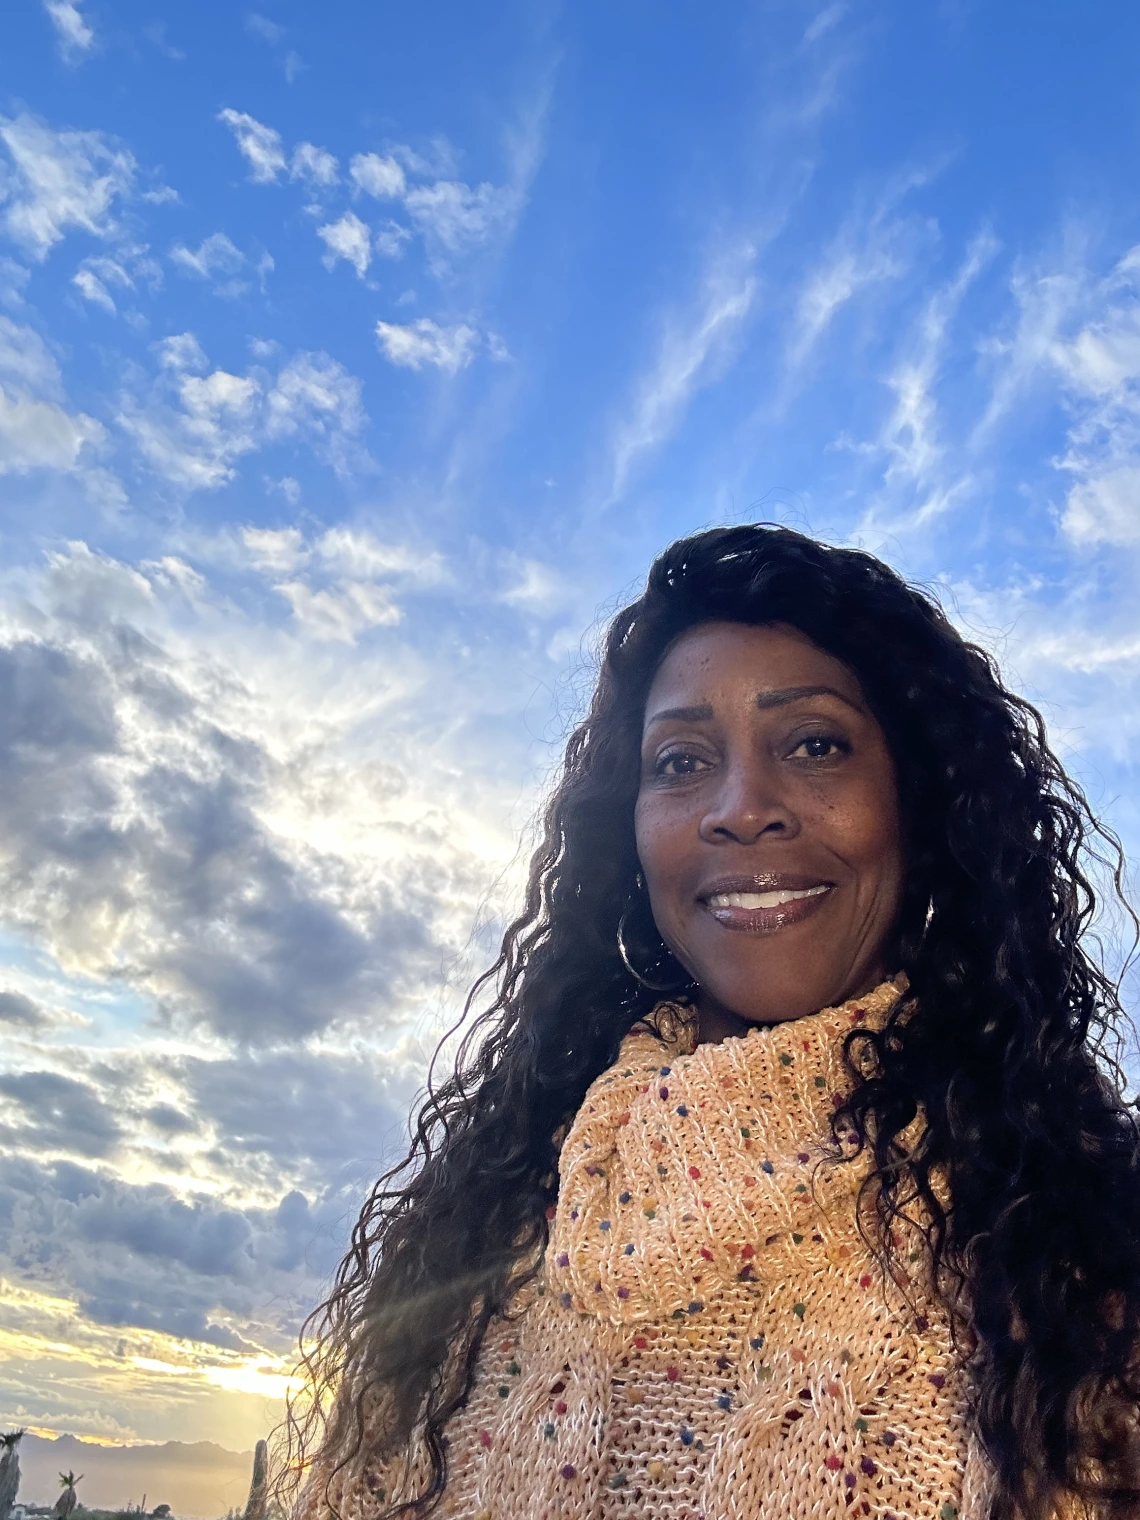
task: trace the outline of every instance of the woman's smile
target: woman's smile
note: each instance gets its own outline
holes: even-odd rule
[[[721,926],[734,932],[771,933],[804,920],[823,907],[824,898],[836,889],[831,882],[804,882],[801,878],[785,873],[770,873],[753,877],[733,878],[718,882],[699,893],[697,899]]]

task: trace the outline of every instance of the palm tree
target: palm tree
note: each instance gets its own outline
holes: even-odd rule
[[[25,1432],[23,1428],[6,1433],[0,1439],[0,1447],[2,1451],[0,1458],[0,1520],[8,1520],[17,1496],[20,1480],[20,1469],[17,1448]]]
[[[76,1476],[70,1470],[67,1474],[59,1473],[62,1490],[53,1508],[53,1520],[68,1520],[78,1503],[76,1484],[82,1479],[83,1475]]]

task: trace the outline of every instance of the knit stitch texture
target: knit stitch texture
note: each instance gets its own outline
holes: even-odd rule
[[[966,1378],[939,1301],[924,1291],[919,1241],[896,1236],[895,1255],[916,1262],[913,1282],[885,1279],[856,1227],[855,1197],[868,1169],[865,1157],[842,1161],[831,1137],[830,1115],[850,1085],[841,1051],[850,1029],[882,1025],[901,992],[889,981],[862,999],[717,1044],[694,1045],[692,1028],[677,1009],[658,1010],[659,1036],[637,1029],[624,1040],[618,1062],[593,1083],[561,1149],[559,1198],[542,1277],[485,1337],[469,1401],[447,1428],[449,1481],[438,1513],[456,1520],[842,1520],[982,1520],[987,1510],[987,1468],[969,1425]],[[348,1467],[329,1487],[341,1520],[362,1520],[420,1490],[428,1474],[422,1457],[371,1471]],[[322,1520],[325,1479],[318,1462],[298,1520]]]

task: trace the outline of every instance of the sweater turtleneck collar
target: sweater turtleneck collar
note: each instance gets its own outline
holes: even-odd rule
[[[881,1029],[907,985],[901,975],[858,998],[802,1018],[750,1029],[744,1036],[698,1045],[692,1011],[663,1003],[624,1039],[618,1061],[591,1086],[561,1149],[559,1198],[547,1254],[546,1283],[567,1308],[618,1323],[689,1312],[712,1296],[800,1268],[808,1270],[831,1234],[818,1221],[831,1205],[850,1198],[865,1174],[865,1165],[819,1167],[819,1162],[838,1158],[829,1118],[852,1084],[843,1058],[843,1039],[853,1028]]]

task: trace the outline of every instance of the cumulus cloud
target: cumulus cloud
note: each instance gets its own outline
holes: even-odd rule
[[[318,235],[326,245],[327,251],[323,258],[324,266],[331,270],[339,260],[344,260],[351,264],[361,279],[366,274],[372,257],[372,244],[370,231],[367,225],[350,210],[337,221],[317,228]]]
[[[262,1347],[289,1355],[300,1320],[339,1254],[345,1216],[362,1186],[402,1149],[403,1119],[423,1067],[369,1053],[291,1051],[236,1059],[118,1054],[91,1067],[82,1081],[43,1069],[0,1074],[0,1269],[11,1301],[13,1283],[40,1284],[75,1304],[82,1318],[68,1337],[83,1343],[97,1326],[156,1332],[239,1352]],[[210,1171],[154,1179],[140,1125],[148,1122],[161,1133],[170,1155],[200,1160]],[[146,1104],[145,1096],[163,1084],[182,1104]]]
[[[51,1021],[43,1008],[31,998],[21,992],[10,991],[0,991],[0,1023],[32,1029],[42,1028]]]
[[[400,164],[395,158],[369,153],[355,155],[350,162],[350,177],[357,190],[377,198],[398,198],[403,196],[406,188],[406,177]]]
[[[200,372],[208,369],[208,359],[198,340],[194,334],[187,332],[169,336],[153,345],[161,367],[166,370]]]
[[[347,176],[355,195],[402,203],[411,221],[411,228],[390,218],[374,237],[364,221],[350,210],[317,229],[327,248],[325,263],[330,268],[341,258],[352,264],[361,278],[367,271],[374,250],[384,257],[399,257],[414,231],[422,235],[435,268],[445,268],[448,260],[511,230],[525,198],[518,186],[483,183],[473,186],[455,178],[437,178],[409,185],[408,174],[427,176],[441,168],[401,144],[388,153],[357,153],[350,158]],[[339,163],[333,154],[309,142],[300,142],[289,156],[280,133],[247,114],[226,107],[217,117],[233,131],[238,146],[250,166],[250,178],[259,183],[275,183],[283,173],[319,192],[339,183]],[[452,168],[452,155],[446,155],[447,166]]]
[[[257,448],[260,387],[257,380],[218,369],[203,376],[172,368],[173,398],[157,397],[144,404],[127,397],[118,419],[152,468],[173,484],[190,489],[215,489],[233,479],[239,457]]]
[[[73,228],[103,239],[115,237],[120,230],[114,215],[115,205],[133,194],[137,168],[133,155],[100,132],[55,130],[33,116],[26,114],[13,118],[0,118],[0,139],[9,158],[1,188],[7,191],[0,224],[6,234],[34,259],[41,260]]]
[[[285,363],[265,395],[265,426],[268,439],[304,438],[317,445],[323,455],[339,473],[348,473],[354,464],[367,459],[354,443],[367,421],[362,401],[362,382],[326,353],[299,353]]]
[[[412,803],[401,732],[412,712],[386,728],[383,773],[347,770],[332,738],[373,723],[402,690],[420,690],[429,676],[389,643],[351,689],[334,692],[320,663],[307,667],[284,647],[279,690],[272,688],[285,727],[263,728],[264,701],[242,673],[266,664],[265,629],[220,641],[215,655],[177,658],[165,649],[166,604],[190,616],[181,580],[164,564],[131,568],[77,546],[52,556],[36,610],[21,618],[10,605],[0,652],[0,894],[8,924],[31,929],[67,970],[102,980],[124,979],[169,1020],[249,1043],[297,1040],[336,1023],[375,1019],[378,1034],[439,974],[441,959],[467,940],[472,906],[514,847],[467,804],[429,794]],[[248,540],[295,613],[298,636],[345,641],[368,626],[392,631],[400,598],[445,584],[438,556],[384,541],[363,529],[325,531],[291,549]],[[221,614],[200,584],[194,600],[206,627]],[[432,701],[452,707],[432,676]],[[454,924],[450,902],[465,904]]]
[[[254,806],[267,756],[237,741],[195,709],[162,659],[144,655],[120,669],[111,649],[101,658],[26,639],[0,649],[0,766],[5,844],[0,867],[9,918],[48,931],[65,961],[99,976],[131,975],[174,1015],[205,1021],[229,1038],[298,1037],[390,993],[400,965],[428,947],[424,926],[382,891],[363,919],[346,914],[313,876],[287,855],[261,824]],[[145,599],[148,587],[143,581],[129,583],[128,593]],[[66,566],[73,578],[85,572],[82,556]],[[127,721],[129,707],[147,690],[144,706]],[[136,895],[130,883],[146,880],[145,898]]]
[[[128,1355],[176,1361],[173,1350],[140,1347],[143,1334],[189,1337],[222,1350],[254,1344],[285,1349],[337,1253],[360,1191],[396,1150],[424,1054],[405,1031],[440,1008],[444,969],[468,953],[472,922],[514,854],[500,733],[489,742],[463,715],[475,689],[503,693],[502,663],[483,659],[478,675],[459,653],[455,592],[440,554],[369,521],[300,526],[286,519],[217,535],[193,566],[173,553],[132,566],[72,544],[0,596],[0,894],[8,933],[36,933],[37,965],[54,967],[52,986],[21,978],[0,991],[0,1276],[23,1291],[39,1287],[75,1302],[69,1340],[120,1325]],[[313,430],[358,399],[336,366],[307,357],[258,375],[257,426],[284,429]],[[172,385],[217,374],[193,337],[179,334],[158,351]],[[28,1377],[28,1405],[58,1419],[59,1368],[46,1362]],[[17,340],[9,364],[25,385],[51,382],[51,355]],[[412,614],[429,596],[444,652],[429,659],[408,632]],[[58,1004],[81,991],[99,1038],[74,1041]],[[237,612],[232,587],[243,575],[263,579],[248,603],[258,616]],[[114,1397],[115,1418],[136,1406]]]
[[[336,184],[339,177],[339,167],[337,158],[326,150],[308,142],[302,142],[295,147],[290,162],[290,179],[303,181],[317,188],[326,188]]]
[[[346,527],[331,528],[308,540],[297,528],[263,529],[244,527],[241,536],[251,567],[273,579],[274,588],[288,603],[298,624],[314,639],[351,645],[367,630],[394,626],[402,620],[402,610],[395,598],[394,582],[423,588],[438,586],[447,579],[446,567],[437,551],[415,551],[404,545],[384,542],[368,531]]]
[[[44,1159],[55,1154],[103,1157],[114,1150],[122,1132],[113,1112],[91,1085],[54,1072],[0,1073],[0,1103],[9,1109],[8,1117],[0,1120],[0,1139],[6,1146],[26,1149]]]
[[[1140,544],[1140,462],[1102,465],[1089,469],[1086,461],[1070,455],[1067,467],[1088,476],[1072,486],[1067,498],[1063,518],[1064,529],[1076,542],[1093,543]]]
[[[156,346],[162,372],[149,395],[125,394],[117,420],[132,438],[151,467],[171,483],[184,489],[216,489],[234,478],[240,458],[272,442],[289,439],[307,442],[341,474],[368,461],[356,441],[365,424],[360,382],[329,356],[321,353],[299,353],[284,363],[275,376],[258,367],[243,376],[210,366],[193,334],[174,335]]]
[[[62,56],[68,61],[72,61],[93,48],[95,35],[74,0],[43,0],[45,10],[55,31]]]
[[[376,336],[382,351],[392,364],[416,370],[431,366],[453,375],[470,364],[480,343],[476,329],[466,324],[442,326],[424,317],[404,326],[380,321],[376,325]]]
[[[336,588],[315,590],[301,582],[280,582],[276,588],[288,601],[298,622],[318,639],[353,644],[358,636],[367,629],[392,625],[400,621],[401,613],[387,588],[356,582],[348,582]]]
[[[250,167],[250,179],[257,183],[272,183],[286,168],[287,162],[280,134],[275,130],[259,122],[250,115],[227,107],[218,113],[218,120],[230,128],[234,135],[238,148]]]
[[[260,529],[245,525],[241,530],[241,540],[249,555],[250,562],[255,569],[276,575],[287,574],[295,570],[309,558],[309,550],[299,529],[292,527],[280,529]]]
[[[187,1200],[164,1184],[132,1185],[110,1174],[75,1163],[12,1159],[0,1163],[0,1208],[6,1217],[8,1271],[30,1280],[46,1280],[75,1299],[83,1315],[96,1324],[150,1330],[229,1349],[241,1344],[233,1329],[217,1321],[235,1318],[263,1341],[288,1350],[287,1326],[296,1322],[298,1290],[308,1274],[296,1272],[320,1227],[303,1196],[291,1207],[284,1197],[276,1208],[242,1209],[202,1194]],[[271,1300],[280,1296],[275,1314]]]

